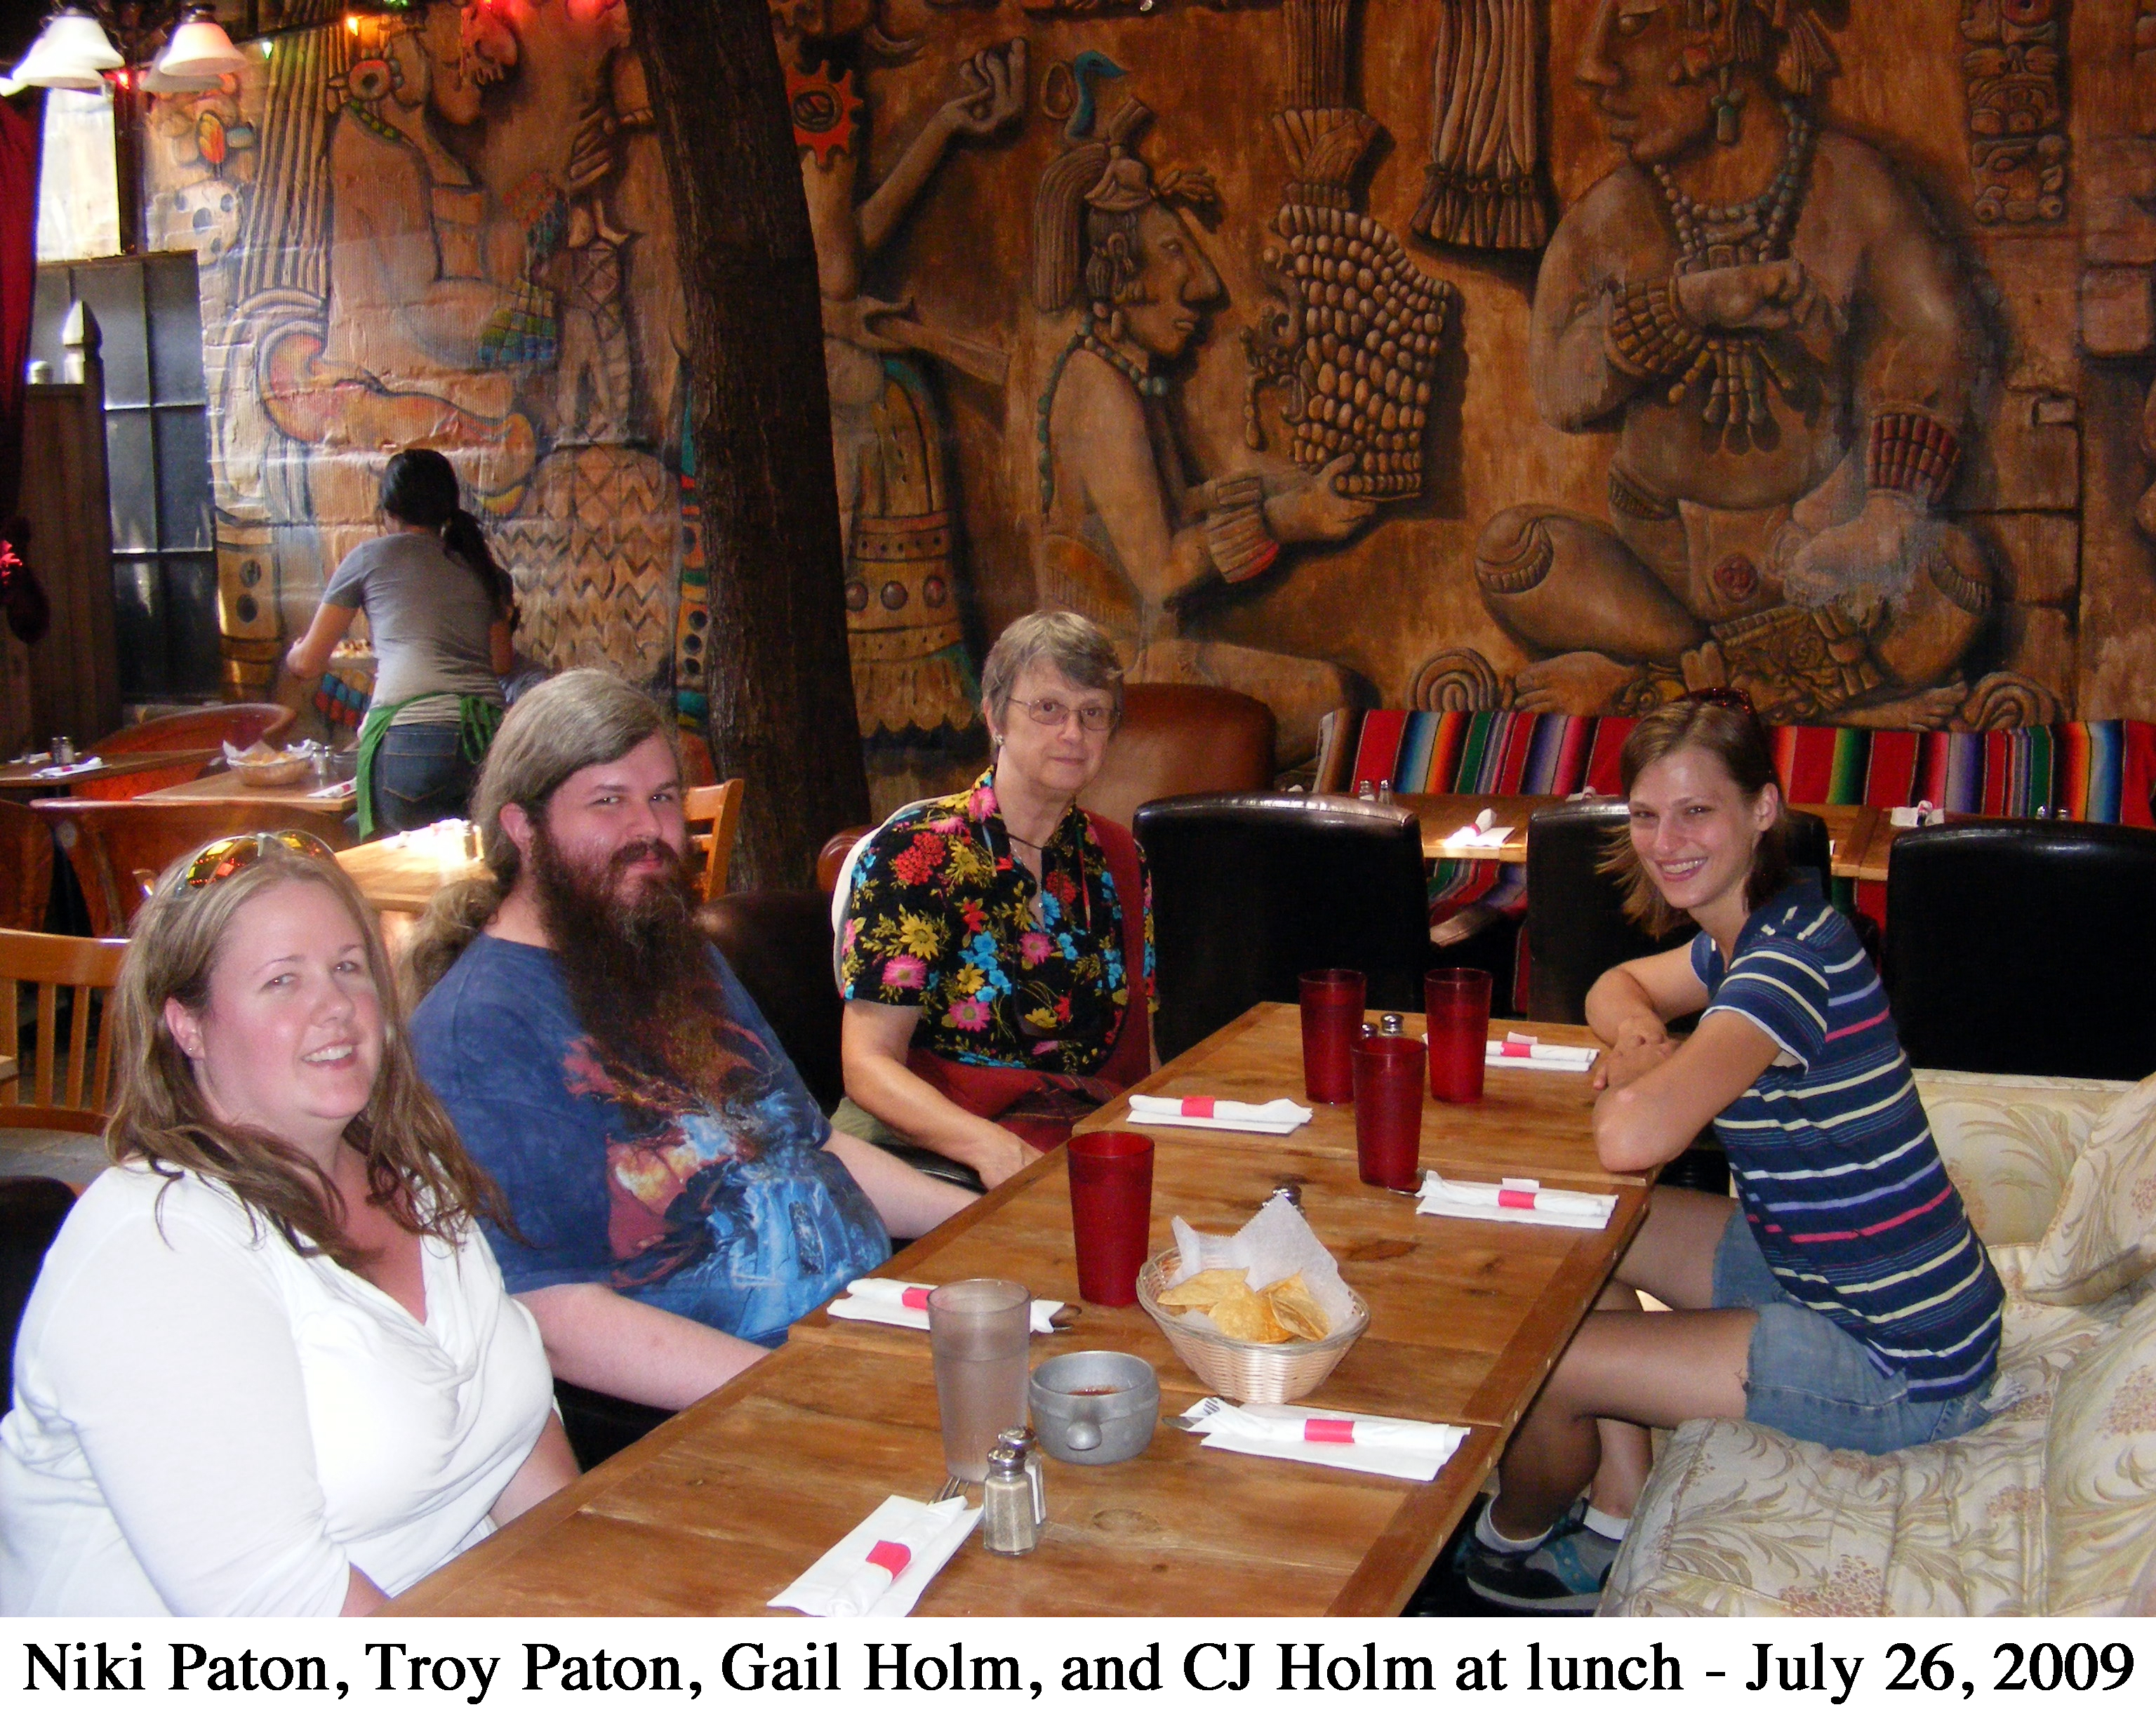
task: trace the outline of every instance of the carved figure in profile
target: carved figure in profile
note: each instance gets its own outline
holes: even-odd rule
[[[1036,309],[1050,315],[1078,308],[1075,326],[1050,371],[1037,415],[1044,529],[1036,581],[1041,601],[1078,610],[1105,628],[1132,664],[1131,680],[1222,685],[1270,704],[1280,722],[1279,757],[1295,762],[1314,751],[1318,719],[1352,698],[1343,671],[1324,661],[1183,636],[1185,618],[1221,587],[1254,578],[1273,565],[1285,544],[1342,541],[1372,516],[1375,502],[1341,492],[1354,458],[1345,454],[1312,471],[1277,460],[1205,481],[1193,480],[1168,414],[1172,370],[1203,337],[1208,312],[1225,294],[1186,208],[1217,200],[1209,175],[1173,165],[1156,176],[1130,144],[1151,116],[1142,103],[1127,100],[1094,136],[1090,72],[1113,75],[1116,67],[1081,56],[1080,98],[1066,131],[1074,145],[1050,164],[1035,195],[1034,280]]]
[[[481,120],[483,94],[517,62],[516,38],[488,15],[447,0],[419,0],[377,54],[353,62],[333,92],[341,98],[329,147],[331,197],[327,302],[320,314],[266,331],[255,351],[262,406],[278,430],[316,449],[307,475],[313,516],[323,523],[325,565],[334,565],[343,543],[372,533],[382,447],[441,445],[471,488],[496,507],[514,500],[531,470],[536,444],[530,420],[515,408],[515,378],[483,361],[480,333],[511,295],[490,264],[493,203],[469,162],[444,139],[444,128],[470,128]]]
[[[860,196],[869,136],[860,48],[901,59],[914,50],[881,33],[878,0],[770,0],[817,256],[842,532],[846,549],[849,636],[858,716],[862,736],[947,742],[978,725],[979,691],[965,652],[954,514],[945,470],[941,414],[914,355],[929,354],[1000,389],[1007,378],[1004,355],[919,322],[910,303],[886,302],[863,291],[864,269],[901,223],[955,141],[999,131],[1024,109],[1027,52],[1023,39],[975,54],[958,69],[958,92],[936,111],[866,198]]]
[[[1533,302],[1530,368],[1537,409],[1560,429],[1616,431],[1607,524],[1536,504],[1507,509],[1488,522],[1476,549],[1476,572],[1486,607],[1537,658],[1516,677],[1518,707],[1583,713],[1645,709],[1690,686],[1738,685],[1771,720],[1922,726],[1980,716],[1959,672],[1992,598],[1992,577],[1974,540],[1938,516],[1958,467],[1986,356],[1964,272],[1911,186],[1880,151],[1815,118],[1813,100],[1836,62],[1809,0],[1600,0],[1576,69],[1625,159],[1563,215],[1543,260]]]

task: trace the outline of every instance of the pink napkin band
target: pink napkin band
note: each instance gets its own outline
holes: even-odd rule
[[[904,1544],[888,1541],[878,1541],[865,1556],[865,1562],[883,1568],[896,1580],[908,1568],[912,1557],[911,1549]]]
[[[1527,1209],[1534,1208],[1537,1198],[1536,1193],[1532,1191],[1501,1187],[1496,1196],[1499,1207]]]
[[[1215,1116],[1216,1098],[1209,1096],[1185,1096],[1179,1101],[1179,1115],[1210,1119]]]
[[[1326,1444],[1350,1444],[1355,1443],[1353,1419],[1311,1418],[1305,1420],[1304,1442]]]
[[[930,1289],[919,1286],[910,1286],[903,1291],[901,1301],[903,1306],[921,1311],[927,1311],[929,1305]]]

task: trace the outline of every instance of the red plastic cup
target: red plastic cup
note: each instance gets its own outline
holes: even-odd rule
[[[1426,974],[1424,984],[1428,1037],[1430,1086],[1431,1096],[1447,1103],[1479,1103],[1483,1094],[1491,983],[1489,972],[1476,968],[1455,967],[1434,970]]]
[[[1352,1102],[1354,1090],[1352,1052],[1360,1034],[1365,1004],[1366,978],[1360,971],[1333,968],[1305,972],[1299,978],[1301,1019],[1306,1096],[1312,1101],[1333,1104]]]
[[[1355,1116],[1358,1169],[1363,1182],[1390,1188],[1412,1190],[1419,1186],[1419,1152],[1424,1096],[1425,1049],[1421,1041],[1406,1037],[1378,1035],[1360,1039],[1353,1050]]]
[[[1066,1147],[1079,1291],[1082,1301],[1104,1306],[1125,1306],[1135,1304],[1137,1276],[1147,1258],[1154,1143],[1147,1136],[1127,1131],[1100,1131],[1072,1137]]]

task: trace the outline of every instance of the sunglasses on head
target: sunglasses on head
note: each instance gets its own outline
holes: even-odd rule
[[[1722,685],[1688,690],[1679,696],[1677,702],[1705,704],[1740,711],[1756,718],[1756,710],[1748,695],[1735,686]]]
[[[179,888],[200,889],[238,874],[274,849],[336,863],[335,852],[318,837],[306,832],[290,829],[234,835],[211,842],[198,852],[179,880]]]

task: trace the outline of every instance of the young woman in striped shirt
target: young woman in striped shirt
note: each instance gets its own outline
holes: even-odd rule
[[[1822,898],[1819,879],[1789,866],[1784,806],[1766,735],[1742,693],[1721,690],[1676,702],[1643,718],[1625,741],[1620,769],[1630,810],[1629,839],[1610,864],[1629,885],[1628,911],[1658,934],[1691,919],[1700,929],[1690,945],[1622,964],[1598,980],[1586,1001],[1589,1022],[1609,1046],[1594,1072],[1597,1153],[1608,1170],[1634,1174],[1670,1162],[1711,1123],[1730,1161],[1736,1199],[1662,1187],[1600,1303],[1582,1326],[1505,1454],[1499,1498],[1481,1516],[1465,1563],[1470,1586],[1497,1602],[1541,1610],[1591,1609],[1649,1462],[1645,1430],[1704,1416],[1751,1419],[1802,1439],[1876,1454],[1955,1435],[1981,1424],[1999,1346],[2002,1288],[1939,1160],[1876,972],[1848,921]],[[1665,1024],[1703,1011],[1697,1030],[1679,1042]],[[1635,1289],[1671,1311],[1641,1311]]]

